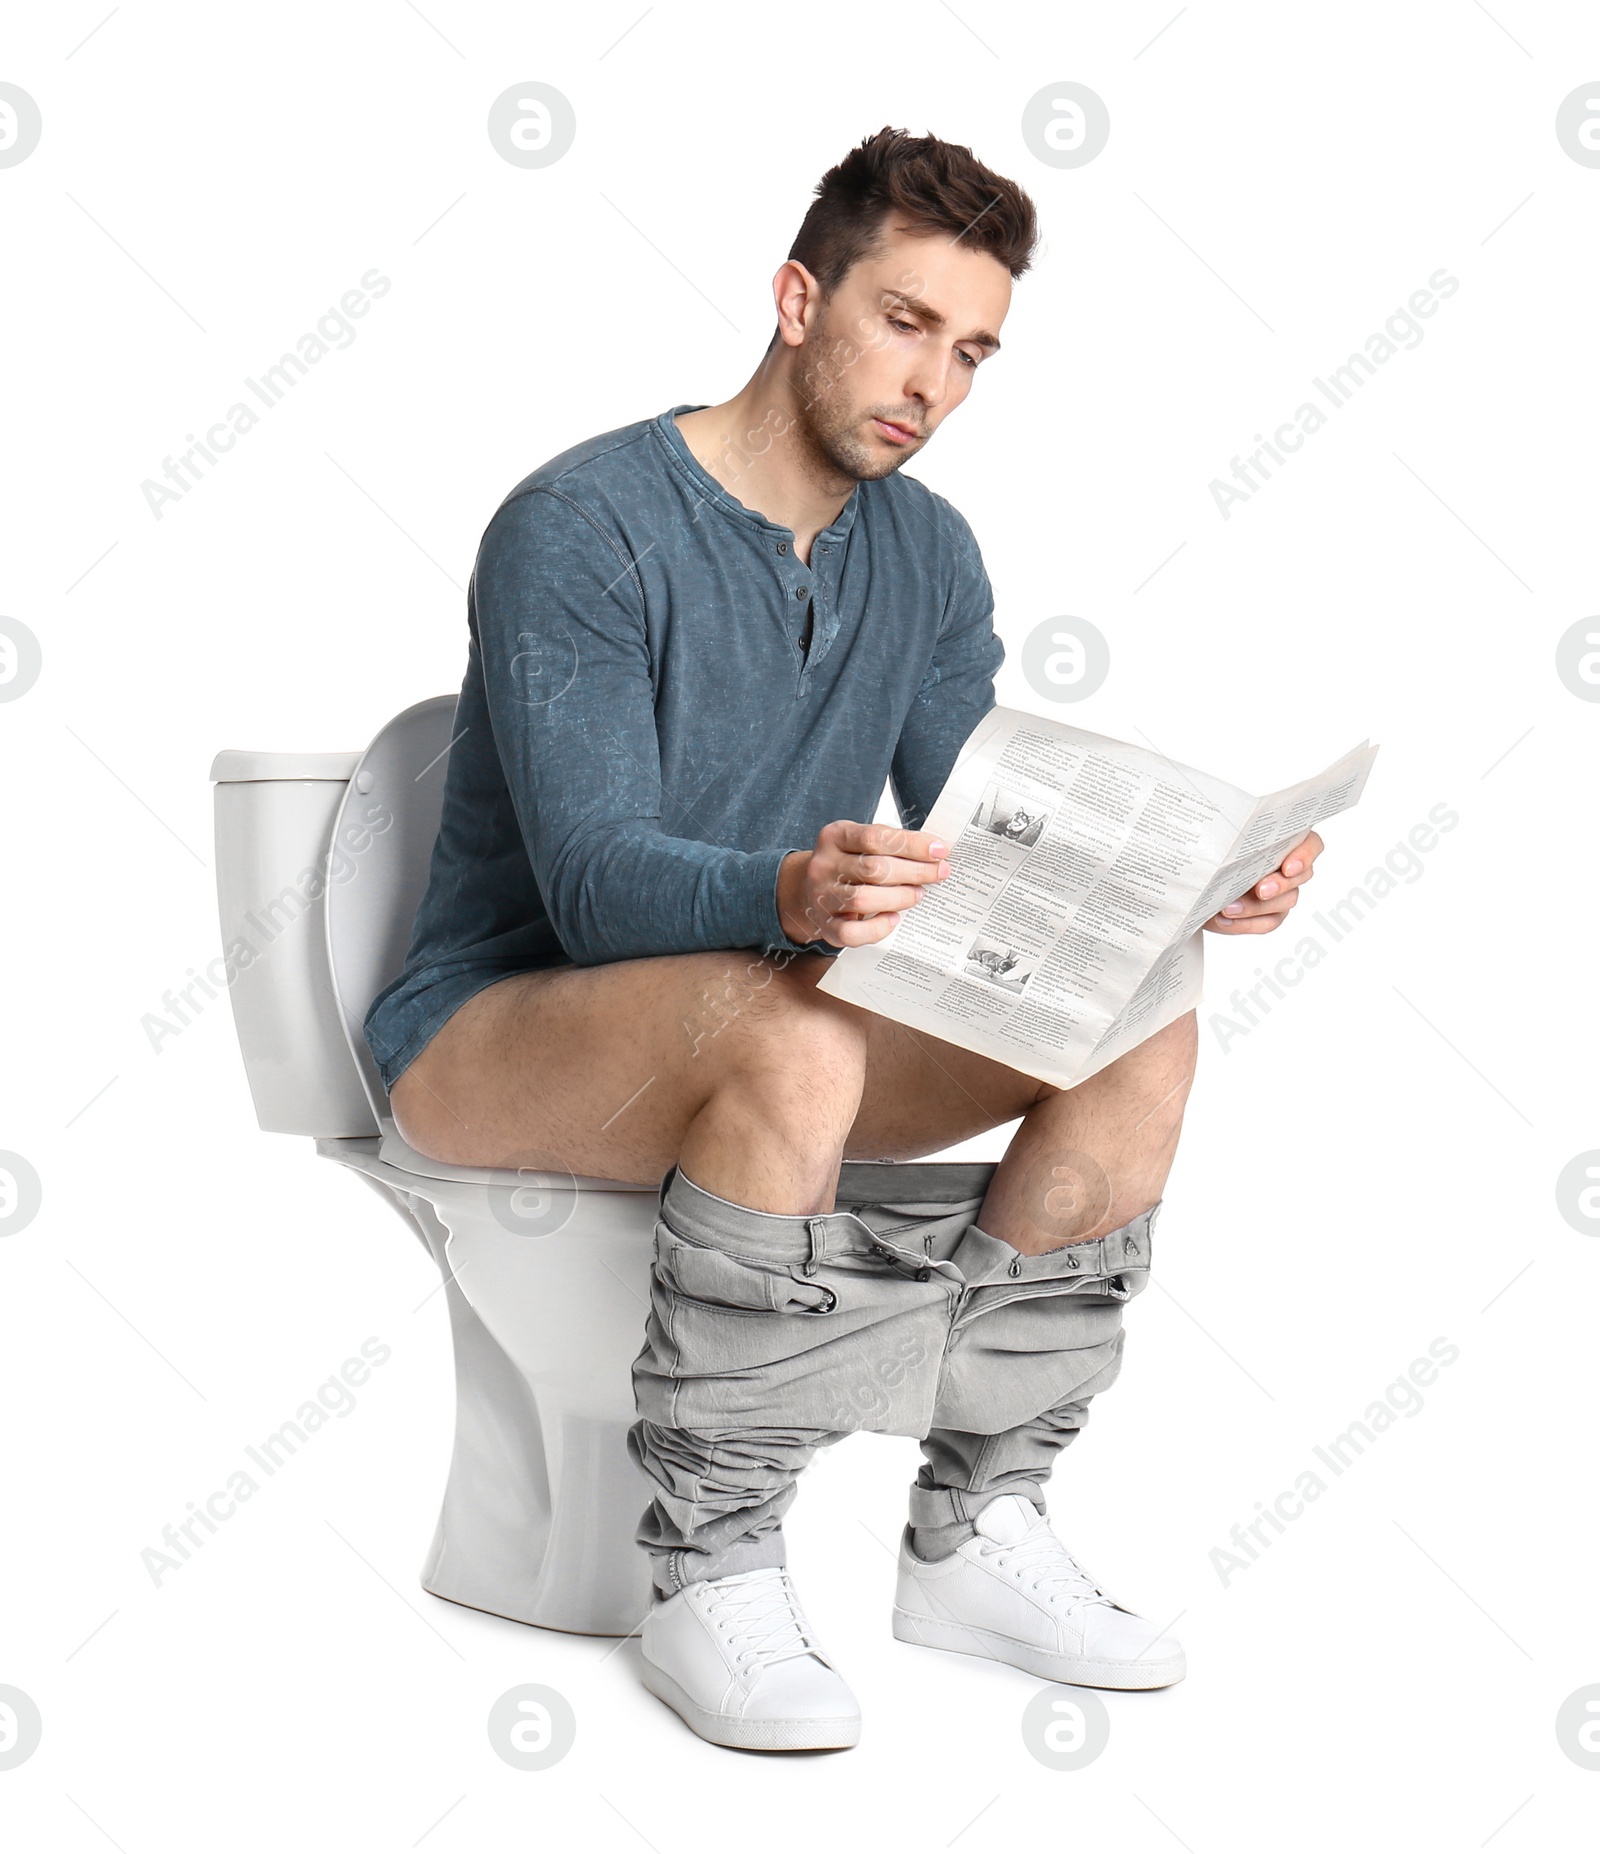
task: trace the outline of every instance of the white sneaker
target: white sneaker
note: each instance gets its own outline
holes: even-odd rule
[[[1073,1684],[1120,1689],[1157,1688],[1184,1678],[1186,1658],[1180,1645],[1113,1600],[1079,1566],[1026,1497],[1011,1494],[990,1501],[974,1519],[977,1535],[944,1560],[924,1561],[911,1553],[909,1527],[901,1546],[893,1633],[898,1640],[1003,1661],[1036,1676]]]
[[[855,1697],[821,1651],[785,1570],[769,1568],[695,1583],[651,1607],[642,1627],[643,1684],[673,1709],[701,1738],[730,1747],[773,1750],[844,1748],[858,1743],[861,1720]]]

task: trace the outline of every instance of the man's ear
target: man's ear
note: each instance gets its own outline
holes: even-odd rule
[[[800,347],[821,303],[822,293],[816,279],[802,263],[790,258],[780,267],[772,281],[777,320],[776,339],[791,347]]]

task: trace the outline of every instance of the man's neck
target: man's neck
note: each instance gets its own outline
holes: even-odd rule
[[[795,553],[808,564],[814,538],[838,517],[856,484],[815,452],[796,422],[797,404],[791,384],[763,365],[741,391],[728,401],[679,416],[676,422],[690,451],[707,472],[746,507],[793,532]]]

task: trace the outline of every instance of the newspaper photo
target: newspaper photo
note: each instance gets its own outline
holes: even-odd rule
[[[1070,1088],[1193,1007],[1201,996],[1203,923],[1277,867],[1315,824],[1357,803],[1378,748],[1365,742],[1313,778],[1261,799],[1146,749],[1016,710],[995,707],[975,729],[922,829],[949,844],[947,880],[927,888],[884,943],[845,949],[834,958],[818,989],[1060,1087]]]

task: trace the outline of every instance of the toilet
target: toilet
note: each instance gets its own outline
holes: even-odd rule
[[[437,832],[456,697],[426,700],[391,720],[364,753],[221,752],[214,761],[216,858],[222,937],[233,1012],[259,1126],[313,1139],[317,1153],[365,1179],[400,1215],[441,1269],[454,1343],[458,1421],[440,1516],[420,1579],[438,1597],[532,1625],[601,1636],[634,1633],[649,1603],[648,1564],[633,1535],[649,1494],[624,1445],[634,1415],[630,1369],[643,1341],[657,1188],[581,1176],[449,1167],[412,1151],[396,1129],[361,1027],[370,1001],[401,969]]]
[[[644,1338],[659,1187],[583,1176],[447,1166],[420,1155],[401,1139],[361,1028],[370,1002],[401,971],[438,829],[456,697],[426,700],[394,717],[361,754],[223,751],[214,759],[216,863],[224,960],[237,1032],[260,1128],[312,1138],[317,1153],[361,1177],[397,1212],[440,1268],[454,1342],[456,1434],[439,1520],[421,1572],[422,1587],[440,1598],[530,1625],[591,1635],[635,1634],[650,1603],[648,1560],[633,1539],[650,1492],[625,1447],[634,1412],[630,1369]],[[878,1171],[852,1161],[846,1174]]]

